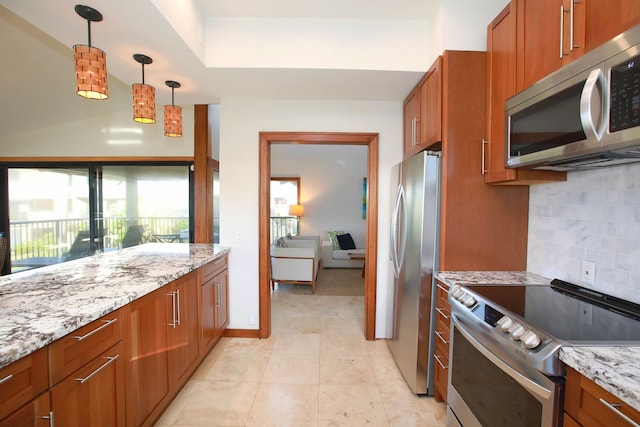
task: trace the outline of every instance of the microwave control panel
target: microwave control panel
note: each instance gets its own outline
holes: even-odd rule
[[[611,68],[610,81],[610,106],[609,129],[611,133],[634,127],[640,126],[640,56],[636,56],[628,60],[623,63]]]

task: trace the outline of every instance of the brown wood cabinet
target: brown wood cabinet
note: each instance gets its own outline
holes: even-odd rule
[[[46,357],[47,353],[47,349],[43,348],[1,369],[0,370],[0,421],[17,409],[29,402],[48,388],[48,366]]]
[[[637,0],[517,0],[517,70],[518,74],[517,91],[522,90],[566,64],[574,60],[620,33],[640,22],[640,5]]]
[[[506,154],[505,127],[505,101],[516,93],[516,2],[512,0],[489,25],[487,29],[487,65],[485,137],[482,141],[482,147],[481,172],[484,176],[485,183],[492,183],[524,185],[541,182],[566,180],[566,172],[539,171],[528,169],[514,169],[505,167]]]
[[[433,146],[441,141],[442,137],[442,57],[438,57],[414,89],[407,97],[404,102],[404,138],[403,153],[405,158],[425,149]]]
[[[0,420],[0,427],[51,427],[52,423],[50,422],[52,415],[50,403],[50,396],[48,390],[18,409],[6,418]]]
[[[217,343],[222,336],[229,322],[228,307],[228,266],[227,262],[228,258],[226,256],[217,260],[202,267],[200,280],[201,286],[201,300],[200,304],[202,317],[201,322],[202,326],[201,331],[201,345],[204,350],[208,351]]]
[[[624,419],[626,417],[636,424],[640,424],[640,413],[636,410],[596,384],[568,366],[567,370],[564,406],[565,413],[564,418],[566,426],[603,427],[627,427],[632,424]]]
[[[420,130],[421,126],[420,119],[420,92],[417,86],[406,98],[403,104],[403,152],[405,157],[414,152],[416,146],[420,145]]]
[[[70,427],[84,427],[88,426],[105,427],[125,427],[124,364],[124,343],[120,342],[77,370],[51,389],[51,405],[55,420],[55,425]]]
[[[436,293],[437,297],[436,306],[435,345],[434,358],[434,381],[435,389],[434,398],[438,401],[447,401],[448,375],[449,358],[450,324],[450,317],[451,309],[447,299],[449,289],[447,285],[437,280],[437,288]]]
[[[169,298],[166,317],[169,321],[167,330],[168,356],[171,390],[178,391],[198,365],[195,364],[199,354],[199,345],[200,325],[198,313],[198,296],[197,273],[193,272],[174,281],[169,288]]]

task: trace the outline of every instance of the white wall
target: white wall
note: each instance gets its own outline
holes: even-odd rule
[[[529,226],[527,270],[551,278],[558,278],[629,300],[640,303],[640,163],[591,171],[570,172],[566,182],[530,186]],[[595,263],[595,287],[581,283],[581,269],[583,260]]]
[[[312,145],[273,144],[271,150],[271,176],[300,177],[300,200],[305,209],[304,216],[300,218],[300,235],[319,235],[322,240],[327,240],[327,230],[343,230],[355,236],[366,236],[366,220],[362,218],[363,180],[367,173],[367,146]],[[365,240],[355,242],[361,247],[365,246]]]
[[[250,316],[258,317],[258,196],[259,192],[258,155],[258,132],[263,131],[379,132],[379,193],[378,229],[380,237],[388,234],[390,210],[386,208],[390,202],[390,168],[402,158],[402,106],[400,102],[369,102],[222,99],[220,110],[220,176],[221,244],[231,246],[230,261],[230,328],[257,329],[259,325],[250,325],[249,320]],[[388,321],[387,308],[389,304],[387,276],[388,245],[378,244],[378,280],[376,328],[377,334],[385,333]]]

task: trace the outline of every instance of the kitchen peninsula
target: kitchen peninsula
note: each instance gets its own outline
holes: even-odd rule
[[[8,397],[0,405],[0,427],[32,416],[38,418],[54,412],[58,423],[73,420],[81,424],[101,416],[102,425],[151,425],[218,340],[228,322],[228,282],[227,259],[229,248],[211,244],[156,244],[143,245],[5,276],[0,280],[0,395]],[[94,400],[101,391],[100,402]],[[104,417],[111,417],[106,424]]]

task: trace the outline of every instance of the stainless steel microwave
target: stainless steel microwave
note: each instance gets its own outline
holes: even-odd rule
[[[509,99],[506,103],[506,166],[511,167],[521,167],[551,170],[569,170],[595,168],[640,161],[640,24],[588,53]]]

